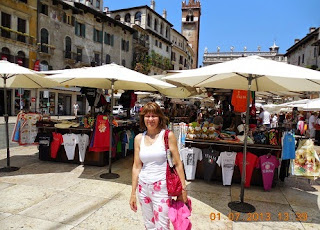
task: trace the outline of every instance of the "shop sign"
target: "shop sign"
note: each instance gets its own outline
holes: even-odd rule
[[[49,98],[49,91],[43,91],[43,98]]]
[[[40,71],[40,60],[36,60],[34,64],[34,70],[36,71]]]
[[[31,100],[31,102],[36,102],[36,98],[34,97],[32,97]]]

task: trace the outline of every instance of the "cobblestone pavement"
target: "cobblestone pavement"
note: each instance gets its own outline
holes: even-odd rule
[[[13,166],[22,167],[18,171],[7,173],[0,173],[0,229],[37,229],[42,230],[65,229],[81,230],[88,229],[122,229],[127,230],[144,229],[139,205],[137,213],[132,212],[128,206],[131,190],[131,169],[133,159],[132,155],[113,163],[113,172],[118,173],[120,178],[112,180],[101,179],[100,175],[107,172],[107,167],[98,167],[52,162],[46,162],[38,160],[38,152],[36,146],[20,147],[11,148],[12,155],[11,160]],[[245,190],[245,201],[255,206],[257,212],[250,214],[241,214],[233,212],[228,208],[228,202],[239,200],[240,188],[239,183],[231,186],[222,186],[220,181],[207,183],[202,180],[198,179],[188,183],[187,189],[192,201],[192,215],[190,219],[195,230],[219,229],[224,230],[233,229],[237,230],[248,229],[275,229],[310,230],[320,229],[320,181],[311,181],[311,185],[305,178],[290,177],[286,179],[285,183],[279,184],[269,192],[265,192],[262,187],[252,186]],[[5,149],[1,149],[0,154],[0,167],[5,166]]]

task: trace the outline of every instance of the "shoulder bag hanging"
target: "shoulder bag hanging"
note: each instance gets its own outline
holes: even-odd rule
[[[164,141],[165,141],[165,145],[167,160],[166,180],[167,184],[168,196],[178,196],[182,194],[182,185],[179,177],[174,165],[171,168],[170,166],[168,158],[168,154],[171,154],[169,148],[168,137],[170,130],[165,130]]]

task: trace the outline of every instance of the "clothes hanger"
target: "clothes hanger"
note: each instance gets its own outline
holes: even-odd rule
[[[267,155],[267,158],[270,158],[272,155],[270,151]]]

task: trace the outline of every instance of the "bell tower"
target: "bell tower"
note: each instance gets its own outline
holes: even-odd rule
[[[200,25],[201,7],[200,0],[188,0],[188,4],[186,0],[182,2],[182,27],[181,32],[188,40],[191,45],[195,55],[193,61],[192,68],[197,68],[198,66],[198,61],[199,39]]]

